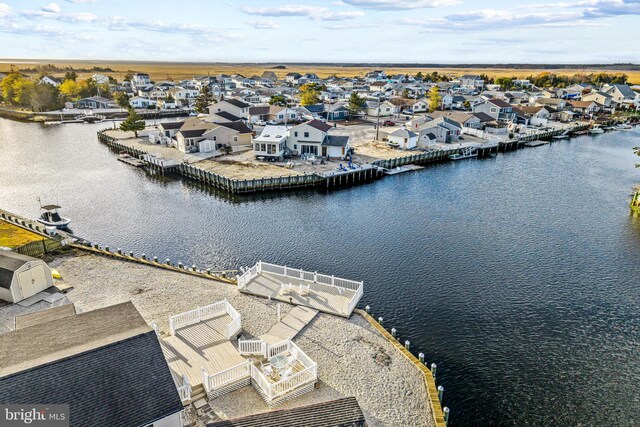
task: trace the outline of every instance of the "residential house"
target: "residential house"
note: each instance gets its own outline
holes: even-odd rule
[[[536,107],[537,106],[549,106],[559,111],[563,111],[566,106],[567,101],[565,99],[557,98],[538,98],[535,102]]]
[[[556,120],[557,114],[557,110],[547,105],[540,106],[523,106],[518,108],[528,116],[530,125],[545,125],[551,120]]]
[[[480,77],[481,76],[468,74],[464,75],[460,78],[460,87],[472,89],[480,91],[483,89],[485,81]]]
[[[209,114],[213,114],[223,112],[225,112],[242,119],[248,119],[249,115],[249,109],[250,105],[238,99],[228,98],[214,104],[212,104],[208,107],[209,111]]]
[[[175,100],[177,105],[181,107],[186,107],[192,105],[195,101],[199,94],[199,89],[172,88],[167,90],[168,95],[172,96]]]
[[[164,137],[170,139],[174,138],[176,134],[184,124],[184,121],[178,121],[174,122],[161,122],[158,126],[159,131]]]
[[[369,91],[374,92],[379,92],[383,93],[391,90],[394,86],[390,83],[386,81],[375,81],[369,84]]]
[[[458,141],[462,131],[462,125],[459,123],[447,117],[443,116],[424,123],[419,128],[418,145],[428,146],[433,140],[432,135],[435,135],[435,142],[442,143],[453,143]]]
[[[287,141],[287,147],[294,152],[319,156],[341,158],[348,154],[350,149],[350,142],[348,136],[329,135],[328,131],[334,128],[330,125],[318,120],[311,120],[293,127],[289,131],[289,135]]]
[[[195,117],[184,120],[180,128],[175,134],[176,144],[176,148],[183,153],[191,153],[199,151],[199,142],[204,139],[203,134],[206,132],[219,126],[219,125]]]
[[[142,108],[146,109],[150,106],[156,106],[157,104],[157,100],[152,99],[145,97],[136,96],[129,99],[129,104],[134,108]]]
[[[597,102],[593,101],[568,101],[567,108],[575,113],[578,113],[584,115],[594,114],[600,112],[601,106]]]
[[[44,76],[40,79],[40,83],[48,84],[55,87],[58,87],[63,81],[62,79],[48,75]]]
[[[252,131],[248,128],[246,124],[241,121],[236,122],[218,123],[217,126],[205,131],[202,135],[202,140],[198,142],[198,151],[203,153],[212,152],[215,150],[219,151],[226,147],[230,147],[232,152],[237,152],[249,150],[252,146]]]
[[[604,110],[612,111],[616,106],[616,104],[613,99],[612,95],[599,91],[593,91],[590,93],[582,96],[582,101],[593,101],[597,103],[603,107],[600,107]]]
[[[302,76],[302,75],[296,72],[286,73],[285,80],[286,82],[292,84],[298,84],[299,80]]]
[[[394,131],[388,134],[388,138],[389,144],[403,149],[411,149],[416,147],[418,138],[418,134],[410,130],[405,129],[401,128]]]
[[[103,74],[95,73],[97,74],[92,75],[91,79],[95,81],[98,84],[107,84],[110,82],[109,77]]]
[[[479,114],[481,113],[474,114],[470,112],[450,111],[435,111],[431,113],[430,112],[431,120],[441,117],[445,117],[458,123],[464,128],[481,129],[484,122]],[[424,121],[428,122],[429,120]]]
[[[414,113],[422,112],[426,112],[429,111],[429,100],[425,98],[422,98],[415,101],[412,106],[412,109]]]
[[[76,314],[75,309],[61,306],[30,314],[25,326],[0,335],[0,402],[31,406],[34,412],[47,409],[46,404],[65,403],[69,405],[69,418],[65,421],[70,427],[100,426],[143,426],[182,427],[183,404],[175,382],[167,364],[156,332],[146,322],[130,301],[99,309]]]
[[[480,112],[490,115],[494,120],[507,121],[516,121],[517,115],[513,111],[513,107],[508,103],[502,100],[494,98],[480,103],[473,106],[472,111],[475,113]]]
[[[326,120],[331,121],[340,121],[345,120],[349,118],[350,113],[348,109],[347,104],[340,102],[341,103],[329,104],[325,105],[325,110],[324,108],[323,116]]]
[[[387,100],[383,101],[366,101],[365,108],[365,113],[370,116],[389,117],[397,112],[397,108],[394,104]]]
[[[382,70],[375,70],[370,72],[369,72],[365,75],[364,79],[367,83],[371,83],[377,81],[387,81],[387,77],[386,73]]]
[[[133,79],[132,81],[133,85],[137,88],[146,86],[151,84],[151,80],[149,75],[145,73],[137,73],[133,75]]]
[[[303,118],[308,120],[317,119],[324,119],[325,105],[323,104],[311,104],[313,105],[302,106],[298,108],[299,116]]]
[[[282,126],[266,125],[259,136],[253,139],[253,150],[256,157],[280,159],[284,156],[285,150],[287,147],[287,140],[289,133],[289,127]]]
[[[603,92],[611,96],[613,102],[625,108],[635,107],[635,105],[640,99],[640,94],[639,94],[632,90],[630,86],[625,84],[610,84],[612,85],[607,85],[603,88]]]
[[[277,76],[275,72],[271,71],[264,71],[261,77],[261,78],[272,82],[276,82],[277,80]]]
[[[116,103],[113,100],[99,96],[92,96],[94,97],[83,98],[75,102],[75,107],[81,109],[87,108],[89,109],[106,108],[115,107]]]

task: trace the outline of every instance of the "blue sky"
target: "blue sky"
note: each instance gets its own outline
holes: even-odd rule
[[[581,63],[640,62],[640,0],[493,1],[463,0],[341,0],[331,1],[247,0],[239,2],[216,1],[62,0],[53,2],[0,0],[0,58],[103,59],[215,62],[393,62],[432,63]]]

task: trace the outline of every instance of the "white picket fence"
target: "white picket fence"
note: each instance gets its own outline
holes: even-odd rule
[[[256,275],[261,272],[271,273],[287,277],[305,280],[330,286],[338,287],[355,291],[363,287],[363,282],[346,279],[303,270],[259,261],[256,266]]]
[[[264,356],[266,353],[267,344],[261,339],[255,339],[245,340],[241,339],[238,340],[239,350],[240,354],[245,355],[260,355]]]
[[[232,320],[226,327],[226,336],[229,340],[241,330],[241,316],[226,299],[221,301],[172,316],[169,319],[170,335],[175,335],[176,330],[181,328],[199,323],[205,320],[219,316],[225,313],[229,315]]]

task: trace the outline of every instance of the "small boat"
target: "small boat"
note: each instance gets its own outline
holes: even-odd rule
[[[630,125],[626,124],[621,124],[617,126],[616,125],[615,130],[622,131],[628,131],[633,129],[634,128]]]
[[[604,133],[604,130],[598,125],[593,125],[589,130],[589,134],[600,134]]]
[[[474,147],[470,147],[463,149],[461,152],[449,155],[449,159],[454,160],[460,160],[470,158],[478,157],[478,152],[476,148]]]
[[[49,205],[41,206],[41,210],[43,211],[37,221],[47,226],[51,227],[55,227],[59,229],[63,229],[67,228],[71,220],[67,218],[61,217],[58,212],[61,207],[57,205]]]
[[[548,141],[539,140],[535,140],[533,141],[529,141],[524,143],[525,146],[530,147],[535,147],[547,144],[550,142]]]

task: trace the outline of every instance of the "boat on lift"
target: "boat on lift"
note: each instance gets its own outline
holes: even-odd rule
[[[592,134],[600,134],[604,133],[604,131],[600,126],[596,125],[595,125],[589,129],[589,133]]]
[[[59,229],[66,229],[71,221],[69,218],[62,217],[58,212],[58,209],[61,209],[61,206],[52,204],[48,205],[41,205],[41,214],[37,221],[46,226],[51,227],[55,227]]]
[[[470,158],[478,157],[478,151],[476,147],[468,147],[463,149],[462,148],[461,152],[449,155],[449,159],[454,160],[460,160]]]

